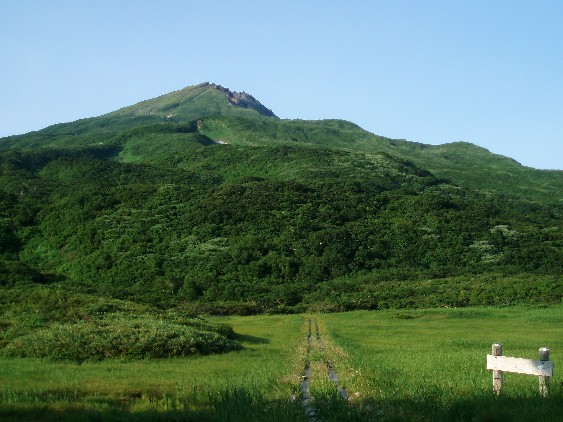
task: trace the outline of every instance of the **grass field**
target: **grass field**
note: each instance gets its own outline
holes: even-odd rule
[[[259,316],[251,318],[230,318],[226,321],[235,326],[245,350],[240,353],[160,360],[88,362],[83,364],[53,363],[32,359],[0,359],[0,420],[66,420],[242,420],[295,419],[294,414],[301,415],[300,402],[291,402],[291,397],[297,394],[300,368],[293,366],[292,357],[301,340],[300,331],[303,319],[299,316]]]
[[[306,359],[311,363],[311,391],[317,420],[448,420],[528,420],[557,421],[563,414],[563,385],[559,370],[563,364],[563,307],[558,306],[547,308],[478,308],[367,312],[363,311],[337,314],[235,317],[212,318],[233,326],[246,349],[221,355],[156,360],[87,362],[83,364],[59,363],[30,359],[0,358],[0,419],[5,420],[263,420],[308,420],[300,399],[300,383]],[[549,346],[555,366],[549,398],[539,397],[537,377],[505,373],[504,393],[498,398],[492,394],[492,375],[485,367],[485,357],[495,341],[503,342],[505,355],[537,359],[539,346]],[[306,338],[309,319],[317,321],[324,348],[314,343],[308,352]],[[325,363],[328,359],[334,365],[340,384],[347,390],[348,400],[342,399],[328,378]]]
[[[502,397],[492,395],[492,373],[486,370],[486,354],[490,353],[492,343],[498,341],[504,344],[504,355],[537,359],[540,346],[549,346],[556,369],[563,365],[563,310],[560,306],[544,309],[516,308],[477,308],[373,312],[355,312],[323,316],[332,340],[349,354],[341,374],[349,390],[358,393],[356,408],[379,414],[382,420],[532,420],[561,420],[563,413],[563,388],[558,368],[551,382],[550,398],[540,398],[537,377],[517,374],[505,374]]]

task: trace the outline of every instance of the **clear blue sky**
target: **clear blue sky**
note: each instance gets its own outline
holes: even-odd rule
[[[433,0],[299,1],[237,0],[220,1],[140,0],[1,0],[0,5],[0,136],[23,133],[53,124],[101,114],[190,85],[208,81],[251,94],[282,118],[322,119],[339,118],[349,120],[376,134],[434,144],[465,140],[533,167],[563,169],[563,0]]]

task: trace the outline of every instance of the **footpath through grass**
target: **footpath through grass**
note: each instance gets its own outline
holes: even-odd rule
[[[317,421],[353,420],[362,421],[526,421],[531,420],[560,421],[563,414],[563,379],[560,374],[563,363],[563,307],[557,306],[548,308],[485,308],[367,311],[309,316],[291,315],[211,318],[233,326],[246,349],[221,355],[156,360],[87,362],[81,365],[28,359],[0,358],[0,420],[144,420],[293,421],[307,420],[300,397],[300,387],[305,361],[311,364],[310,391]],[[555,366],[549,398],[539,397],[537,376],[506,374],[503,394],[497,398],[492,392],[492,373],[486,370],[486,355],[495,341],[503,342],[505,355],[527,358],[537,358],[539,346],[549,346]],[[316,343],[307,353],[308,321],[317,320],[323,347]],[[327,376],[326,361],[330,361],[338,375],[339,384],[346,388],[348,400],[343,399]]]

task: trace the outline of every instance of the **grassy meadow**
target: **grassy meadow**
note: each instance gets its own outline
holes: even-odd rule
[[[371,312],[353,312],[323,316],[331,340],[349,354],[338,373],[351,394],[356,411],[368,415],[380,415],[374,420],[522,420],[560,420],[563,410],[563,386],[558,368],[563,364],[563,308],[559,306],[548,308],[472,308]],[[538,360],[538,349],[543,346],[549,347],[556,370],[551,382],[550,398],[543,399],[539,396],[538,377],[505,373],[502,396],[497,397],[492,394],[492,372],[486,370],[486,354],[490,353],[492,342],[502,342],[504,355]]]
[[[299,397],[304,364],[308,360],[311,365],[311,390],[317,420],[439,420],[559,420],[563,412],[563,379],[559,372],[563,362],[563,307],[555,306],[544,308],[517,307],[509,308],[474,308],[414,310],[359,311],[338,314],[211,317],[210,321],[231,324],[245,349],[224,354],[164,359],[87,361],[81,364],[25,358],[0,357],[0,420],[241,420],[308,420]],[[539,397],[537,377],[505,373],[504,393],[498,398],[492,394],[492,374],[484,368],[486,355],[495,341],[503,342],[505,355],[537,359],[539,346],[550,347],[555,368],[549,398]],[[327,377],[325,360],[331,361],[338,375],[340,385],[347,390],[348,400],[343,400]],[[318,323],[323,349],[314,340],[309,351],[306,339],[309,319]]]
[[[155,360],[109,360],[79,364],[69,363],[55,363],[34,359],[0,358],[0,420],[32,419],[37,420],[146,420],[269,420],[271,415],[276,419],[294,419],[294,413],[301,414],[301,408],[297,400],[292,407],[286,404],[297,394],[301,365],[295,366],[291,359],[301,340],[302,316],[259,316],[251,318],[229,318],[228,322],[237,328],[238,338],[245,348],[240,353]]]

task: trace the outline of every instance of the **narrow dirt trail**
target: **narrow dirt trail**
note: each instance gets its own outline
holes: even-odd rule
[[[335,386],[338,392],[343,399],[346,400],[348,399],[348,395],[346,389],[340,386],[338,378],[336,371],[332,362],[325,358],[324,353],[324,346],[320,335],[318,325],[318,323],[315,319],[316,334],[317,340],[321,353],[323,353],[323,359],[327,367],[328,376],[330,380]]]
[[[312,340],[312,324],[310,319],[308,322],[307,351],[307,355],[301,384],[300,388],[301,392],[301,399],[305,412],[310,418],[311,420],[315,420],[316,414],[314,407],[312,403],[313,399],[310,389],[311,364],[310,359]]]
[[[311,358],[313,345],[312,336],[312,327],[313,321],[309,319],[308,322],[307,348],[307,352],[301,385],[301,399],[303,407],[306,413],[312,421],[316,420],[316,411],[314,405],[314,398],[310,391],[311,379]],[[323,341],[319,329],[318,321],[314,320],[316,339],[316,348],[326,366],[328,379],[333,383],[338,393],[345,400],[349,399],[346,389],[340,386],[337,373],[332,362],[326,358]]]

